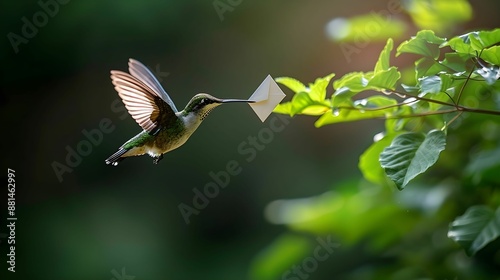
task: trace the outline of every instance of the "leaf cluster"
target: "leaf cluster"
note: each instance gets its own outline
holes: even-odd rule
[[[280,104],[274,112],[292,116],[307,115],[318,117],[314,125],[319,128],[331,124],[372,119],[381,119],[385,121],[385,130],[376,135],[375,142],[360,156],[359,167],[366,180],[377,185],[394,185],[401,191],[413,180],[436,164],[449,144],[453,146],[451,150],[472,146],[472,135],[483,135],[483,146],[474,158],[459,158],[464,153],[446,154],[441,160],[445,170],[461,170],[456,166],[461,163],[464,177],[455,175],[456,180],[470,179],[470,185],[479,184],[485,186],[500,185],[496,171],[500,165],[498,149],[500,139],[495,136],[484,136],[489,132],[478,131],[479,127],[495,127],[500,117],[500,29],[494,30],[472,32],[448,39],[437,36],[433,31],[424,30],[397,46],[395,56],[412,55],[416,58],[413,69],[414,83],[403,83],[401,71],[389,62],[394,48],[393,40],[389,39],[380,54],[372,71],[348,73],[335,80],[335,73],[319,78],[307,85],[293,78],[288,77],[276,78],[277,82],[289,88],[294,94],[290,101]],[[500,214],[497,200],[493,197],[490,201],[490,206],[478,205],[471,206],[468,211],[450,224],[448,236],[461,245],[469,255],[473,255],[500,236]],[[460,133],[464,135],[462,141],[455,141]],[[399,208],[395,206],[389,210],[396,214]],[[328,231],[313,229],[316,233]],[[328,92],[331,83],[333,90]],[[491,117],[497,120],[492,124]],[[454,138],[448,137],[451,131]],[[492,211],[491,206],[498,209]]]

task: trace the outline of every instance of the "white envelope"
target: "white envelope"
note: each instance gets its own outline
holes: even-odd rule
[[[255,101],[255,103],[248,103],[258,116],[263,123],[281,101],[286,96],[274,80],[269,74],[249,99],[250,100]]]

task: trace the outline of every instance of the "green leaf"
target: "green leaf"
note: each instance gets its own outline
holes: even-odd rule
[[[447,42],[442,45],[443,46],[448,46],[456,52],[459,53],[475,55],[475,51],[472,47],[469,42],[470,42],[468,34],[463,34],[465,35],[458,36],[451,39]]]
[[[365,90],[375,90],[379,91],[383,90],[388,89],[394,90],[397,82],[400,78],[401,74],[396,67],[391,67],[386,70],[381,70],[377,73],[375,73],[373,77],[369,80]]]
[[[291,117],[297,114],[316,115],[321,115],[331,108],[329,100],[325,100],[326,94],[326,89],[330,81],[334,76],[336,74],[331,74],[325,77],[316,79],[316,81],[307,88],[302,83],[295,79],[287,77],[277,78],[276,81],[284,85],[296,92],[291,101],[289,102],[279,104],[273,111],[274,113],[289,114]]]
[[[380,70],[376,73],[370,72],[365,73],[359,72],[355,72],[344,75],[341,79],[335,81],[333,84],[336,91],[334,92],[332,100],[333,104],[340,104],[351,98],[361,91],[372,90],[380,91],[386,89],[394,89],[397,81],[401,78],[401,74],[396,67],[390,67],[386,70]]]
[[[358,93],[362,91],[371,90],[381,91],[387,89],[394,89],[396,82],[400,79],[401,74],[396,67],[390,67],[390,54],[393,48],[393,43],[392,39],[389,39],[386,44],[380,55],[373,72],[355,72],[349,73],[334,82],[333,86],[336,90],[333,95],[332,100],[332,104],[340,104],[345,102],[350,99]]]
[[[398,102],[396,99],[381,95],[376,95],[368,97],[366,99],[362,99],[355,102],[354,101],[355,106],[361,109],[366,108],[371,108],[371,109],[383,107],[396,105]],[[390,109],[392,110],[397,110],[395,107]]]
[[[351,98],[355,96],[358,92],[354,92],[352,91],[347,87],[341,87],[335,91],[332,97],[332,105],[333,107],[337,107],[342,105],[346,103],[351,104]]]
[[[381,153],[386,147],[390,145],[393,140],[398,134],[390,134],[383,137],[383,138],[373,143],[360,157],[358,166],[364,177],[368,181],[380,185],[386,185],[388,182],[388,178],[380,164],[379,159]]]
[[[328,106],[324,105],[310,105],[302,110],[300,113],[300,114],[307,115],[315,116],[322,115],[332,109]]]
[[[438,76],[430,76],[419,80],[419,82],[421,89],[421,94],[424,95],[428,93],[439,93],[441,90],[441,78]]]
[[[453,104],[453,100],[450,100],[450,96],[453,96],[453,89],[457,85],[453,86],[453,81],[450,74],[442,74],[438,76],[434,76],[426,77],[419,79],[420,88],[420,92],[419,96],[428,98],[439,101],[446,102]],[[438,103],[428,102],[429,109],[432,111],[436,110],[442,107],[444,105]],[[452,93],[445,94],[448,90]],[[425,95],[432,95],[429,97]]]
[[[449,46],[458,53],[468,54],[472,56],[475,56],[481,52],[487,52],[486,56],[481,55],[482,58],[486,60],[491,59],[494,61],[498,62],[498,46],[493,46],[500,43],[500,29],[496,29],[492,31],[471,32],[458,36],[451,39],[447,42],[442,45],[445,46]],[[499,63],[490,62],[496,65]]]
[[[467,71],[468,69],[466,68],[468,60],[472,58],[473,56],[467,53],[446,53],[445,55],[445,59],[441,62],[441,66],[442,65],[453,70],[458,73]]]
[[[388,39],[384,48],[380,54],[375,66],[374,71],[375,75],[381,71],[388,70],[390,66],[390,55],[393,48],[393,41],[390,37],[390,39]]]
[[[441,91],[445,91],[450,90],[453,88],[454,88],[454,79],[453,79],[451,74],[442,74],[440,75],[441,83]]]
[[[484,49],[480,57],[484,60],[488,62],[497,66],[500,66],[500,46],[494,46],[487,49]]]
[[[291,89],[294,93],[298,93],[302,91],[305,91],[306,89],[305,85],[299,81],[293,78],[287,77],[280,77],[275,79],[276,82],[286,86]]]
[[[417,31],[416,37],[417,39],[421,39],[428,43],[438,45],[440,45],[446,41],[446,39],[435,35],[434,31],[430,30],[422,30],[418,32]]]
[[[469,34],[469,41],[472,48],[476,51],[481,51],[484,47],[481,42],[477,37],[477,32],[473,32]]]
[[[423,77],[435,75],[443,71],[447,71],[449,69],[448,68],[435,61],[436,60],[427,57],[423,57],[415,62],[416,77],[417,81],[418,79]]]
[[[325,77],[316,79],[316,80],[313,85],[310,86],[309,93],[312,100],[317,101],[324,101],[326,97],[326,89],[330,81],[335,75],[333,73]]]
[[[438,59],[440,52],[439,45],[445,42],[445,39],[439,37],[435,35],[433,31],[429,30],[424,30],[417,33],[417,35],[413,37],[409,40],[405,41],[398,46],[396,57],[403,53],[410,53],[417,54],[434,59]]]
[[[476,34],[481,42],[481,43],[484,48],[487,48],[496,44],[500,43],[500,28],[489,31],[481,31]]]
[[[366,84],[367,86],[368,81],[365,77],[366,74],[362,72],[352,72],[346,74],[339,79],[333,82],[333,87],[337,90],[333,93],[332,100],[332,105],[337,106],[346,102],[350,102],[351,98],[355,96],[358,93],[366,89]],[[368,73],[369,76],[373,73]]]
[[[315,127],[319,128],[325,125],[330,124],[346,122],[356,121],[381,117],[382,117],[386,114],[382,111],[362,111],[355,109],[339,109],[334,111],[330,110],[324,113],[315,123]]]
[[[365,77],[365,73],[361,72],[352,72],[346,74],[339,79],[333,82],[333,87],[337,90],[334,94],[335,96],[340,89],[341,91],[345,91],[346,90],[342,88],[346,88],[353,92],[357,92],[362,91],[365,87],[367,83],[367,81]]]
[[[323,111],[316,114],[321,114],[330,109],[329,102],[325,101],[321,102],[319,102],[312,100],[310,94],[306,92],[300,92],[297,94],[293,96],[291,103],[292,103],[291,116],[301,113],[305,113],[305,110],[309,107],[313,107],[311,106],[318,107],[323,107]],[[317,112],[316,108],[314,111],[313,116]]]
[[[292,116],[293,107],[291,102],[284,102],[286,103],[281,103],[276,106],[273,111],[274,113],[287,114],[291,116]]]
[[[496,44],[500,43],[500,29],[496,29],[491,31],[477,31],[468,33],[458,36],[464,44],[466,44],[470,46],[468,50],[480,51],[484,49],[492,46]]]
[[[440,152],[445,149],[446,141],[446,137],[444,131],[434,130],[425,135],[418,133],[407,133],[397,136],[393,141],[390,146],[384,149],[380,156],[380,162],[386,173],[396,185],[401,190],[413,179],[418,175],[424,172],[438,160]]]
[[[500,208],[498,208],[494,211],[486,206],[477,206],[477,205],[469,208],[464,215],[457,217],[450,225],[448,233],[448,237],[452,239],[463,247],[468,255],[471,256],[477,253],[481,249],[500,236]]]

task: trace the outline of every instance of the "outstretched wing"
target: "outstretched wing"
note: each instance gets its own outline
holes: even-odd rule
[[[141,81],[151,89],[162,99],[171,107],[174,112],[178,112],[177,108],[176,108],[174,103],[156,78],[147,67],[140,62],[134,59],[129,59],[129,71],[131,75],[135,77]]]
[[[111,78],[116,90],[123,101],[129,113],[144,130],[151,134],[155,134],[159,131],[161,123],[166,119],[175,117],[175,113],[169,104],[168,104],[153,90],[139,79],[127,73],[120,71],[111,71]]]

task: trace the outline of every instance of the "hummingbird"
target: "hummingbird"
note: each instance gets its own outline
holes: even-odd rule
[[[255,101],[236,99],[220,99],[205,93],[196,94],[188,103],[182,111],[178,111],[174,103],[155,77],[147,67],[137,60],[130,59],[128,64],[130,74],[122,71],[111,70],[111,79],[115,89],[122,100],[128,112],[143,130],[138,134],[126,142],[113,154],[105,160],[106,164],[116,165],[127,157],[148,154],[153,158],[153,163],[158,165],[164,154],[181,146],[185,143],[213,109],[221,104],[239,102],[251,103]]]

